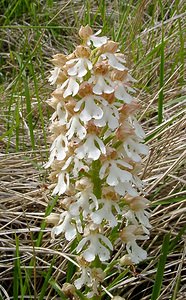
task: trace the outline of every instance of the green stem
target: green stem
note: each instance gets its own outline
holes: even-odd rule
[[[93,192],[97,199],[100,199],[102,194],[102,188],[101,181],[99,175],[100,170],[101,166],[101,164],[100,160],[95,160],[97,161],[93,161],[92,166],[92,171],[91,173],[93,185]],[[102,268],[102,265],[100,260],[98,256],[97,255],[93,263],[92,262],[92,266],[98,268]],[[101,300],[101,296],[95,295],[97,296],[92,297],[91,300]]]
[[[97,296],[92,297],[91,300],[101,300],[101,296],[95,295]]]
[[[98,160],[94,161],[93,160],[92,167],[92,174],[91,172],[92,177],[92,181],[94,186],[93,187],[93,192],[98,199],[102,198],[101,197],[102,192],[101,187],[101,181],[99,177],[99,173],[101,165],[101,162]]]

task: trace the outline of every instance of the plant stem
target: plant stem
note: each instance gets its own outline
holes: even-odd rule
[[[92,181],[94,186],[93,187],[93,192],[98,199],[102,198],[101,197],[102,192],[101,189],[101,181],[99,177],[99,173],[101,165],[100,161],[98,160],[94,161],[93,160],[92,167],[92,174],[91,172],[92,177]]]
[[[92,171],[91,175],[92,175],[93,188],[93,192],[97,198],[98,199],[102,198],[101,197],[102,192],[101,185],[101,181],[99,177],[99,173],[101,165],[101,164],[100,160],[95,160],[97,161],[93,161],[92,166]],[[101,262],[98,256],[96,256],[95,261],[93,263],[94,267],[98,268],[102,267],[101,264]],[[91,300],[101,300],[101,296],[96,295],[92,297]]]

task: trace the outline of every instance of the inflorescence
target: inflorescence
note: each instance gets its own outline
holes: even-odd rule
[[[84,285],[90,286],[92,291],[88,294],[88,298],[97,293],[98,285],[104,278],[104,273],[100,267],[95,265],[95,260],[102,262],[109,260],[114,242],[109,239],[109,233],[117,227],[117,240],[120,239],[127,252],[123,259],[124,264],[135,264],[145,259],[148,254],[137,244],[138,240],[148,240],[150,226],[149,219],[150,214],[148,210],[149,201],[143,197],[143,183],[138,176],[142,168],[141,155],[148,155],[148,147],[143,144],[145,133],[135,117],[135,113],[139,109],[139,105],[134,96],[135,90],[131,85],[135,81],[130,74],[128,69],[125,65],[125,58],[118,48],[118,44],[104,36],[99,38],[99,31],[95,35],[88,25],[80,28],[79,33],[82,43],[76,47],[75,51],[71,55],[58,54],[54,55],[52,61],[55,67],[51,72],[49,80],[51,84],[56,84],[57,88],[52,94],[52,98],[47,102],[55,110],[51,118],[50,130],[52,142],[49,160],[45,167],[51,167],[50,180],[52,181],[53,195],[62,195],[61,200],[63,211],[59,217],[55,218],[55,225],[52,230],[52,238],[62,233],[69,242],[77,237],[78,244],[76,248],[77,260],[80,266],[81,276],[73,282],[78,290]]]

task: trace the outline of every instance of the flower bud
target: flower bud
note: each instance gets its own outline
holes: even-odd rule
[[[92,268],[92,272],[91,273],[94,279],[95,278],[98,282],[102,282],[104,279],[106,275],[104,271],[100,268]]]
[[[80,180],[76,181],[75,186],[75,187],[78,191],[82,191],[93,187],[93,185],[91,181],[86,177],[82,177]]]
[[[116,131],[116,136],[119,141],[123,141],[128,137],[134,134],[134,130],[133,129],[128,122],[124,121]],[[122,121],[121,117],[120,119],[120,123]]]
[[[56,213],[51,213],[50,215],[45,218],[46,222],[49,224],[53,224],[55,227],[59,222],[60,218],[60,214]]]
[[[90,52],[91,52],[89,47],[80,45],[78,47],[77,45],[75,52],[74,52],[77,58],[78,57],[89,58],[90,54]]]
[[[65,295],[66,297],[67,295],[68,299],[74,299],[74,296],[76,291],[74,285],[69,283],[64,283],[62,289],[62,291]]]
[[[83,82],[80,86],[79,91],[79,96],[83,98],[84,97],[90,94],[92,94],[92,84],[91,84],[87,82]]]
[[[116,158],[117,156],[117,151],[114,149],[110,147],[107,147],[106,154],[107,155],[102,155],[101,157],[101,161],[103,162],[108,160],[112,160]]]
[[[121,81],[125,81],[126,77],[127,79],[128,70],[121,71],[119,70],[113,70],[111,73],[111,78],[114,82],[116,80]]]
[[[54,65],[58,67],[63,68],[63,67],[65,64],[67,60],[67,57],[63,54],[60,53],[58,54],[53,55],[53,59],[51,61]]]
[[[115,99],[114,91],[113,93],[107,94],[108,93],[103,93],[102,96],[106,101],[110,104],[114,103]]]
[[[108,64],[107,64],[103,62],[102,63],[96,64],[94,67],[94,71],[95,75],[106,75],[108,73],[109,67],[108,69]]]
[[[119,200],[119,196],[118,195],[115,191],[113,187],[109,186],[105,187],[104,187],[102,192],[103,196],[103,198],[110,200],[116,201]]]
[[[121,266],[128,266],[133,265],[133,263],[130,256],[127,254],[125,255],[124,256],[120,258],[119,262]]]
[[[127,196],[125,199],[127,203],[132,211],[138,211],[144,209],[146,209],[149,202],[150,201],[145,198],[140,196],[136,197],[133,197]]]
[[[117,51],[118,47],[118,43],[113,41],[108,41],[108,42],[100,47],[100,52],[103,53],[109,52],[110,53],[115,53]]]
[[[64,100],[63,95],[63,91],[61,89],[57,89],[52,93],[52,97],[53,96],[59,101]]]
[[[95,125],[93,121],[89,121],[87,124],[86,129],[87,129],[87,133],[92,134],[94,134],[99,135],[99,134],[101,130],[100,128]]]
[[[64,72],[60,71],[56,80],[56,84],[61,84],[65,82],[66,78],[66,76]]]
[[[93,33],[93,32],[90,26],[88,25],[84,26],[81,26],[79,31],[79,35],[82,39],[86,41]]]
[[[129,115],[133,115],[140,107],[140,104],[135,100],[131,100],[133,101],[129,104],[123,104],[123,105],[119,110],[121,116],[123,120],[127,118]]]
[[[76,113],[75,114],[74,109],[76,105],[76,101],[72,98],[70,98],[70,99],[66,104],[65,102],[65,107],[67,110],[70,116],[77,114]]]

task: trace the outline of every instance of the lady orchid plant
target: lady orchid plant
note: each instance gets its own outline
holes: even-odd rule
[[[51,124],[50,128],[52,141],[49,160],[45,167],[51,169],[50,179],[54,188],[52,194],[61,196],[63,211],[56,221],[52,231],[52,237],[63,233],[67,241],[77,240],[76,254],[78,263],[80,267],[80,277],[74,281],[75,288],[80,289],[85,285],[91,288],[87,297],[92,297],[99,294],[99,285],[104,279],[104,273],[101,267],[101,263],[109,260],[114,243],[109,238],[109,234],[115,227],[119,230],[116,240],[120,239],[127,252],[123,260],[127,264],[136,264],[145,259],[148,254],[137,244],[138,240],[148,240],[150,226],[148,207],[149,201],[142,196],[143,190],[143,183],[138,176],[141,169],[141,155],[148,155],[148,147],[143,144],[145,133],[135,117],[139,105],[133,95],[135,91],[131,84],[135,81],[130,74],[128,69],[125,65],[125,58],[118,48],[118,44],[104,36],[99,38],[100,31],[95,34],[88,25],[80,28],[79,33],[82,43],[76,47],[75,51],[71,55],[58,54],[54,55],[52,61],[55,67],[48,82],[58,85],[48,103],[55,110],[51,118]]]

